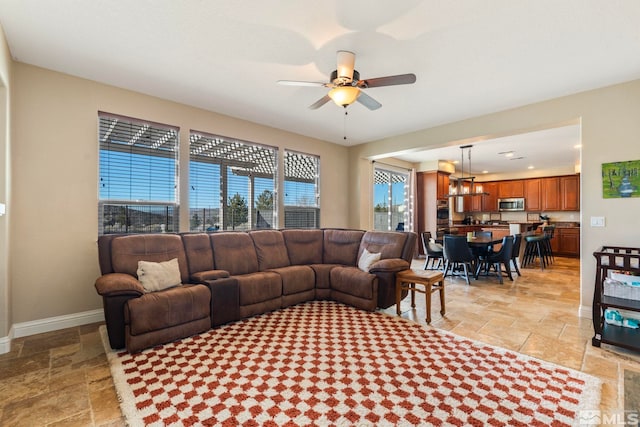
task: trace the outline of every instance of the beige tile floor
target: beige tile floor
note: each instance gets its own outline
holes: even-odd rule
[[[556,258],[556,264],[543,272],[537,269],[525,269],[521,278],[500,285],[495,277],[473,280],[468,287],[462,278],[446,279],[446,315],[441,317],[437,297],[432,308],[432,325],[466,336],[596,375],[604,381],[601,410],[624,408],[623,370],[640,371],[640,355],[609,347],[600,349],[591,347],[592,326],[590,320],[578,318],[579,282],[578,260]],[[0,426],[124,426],[105,354],[97,331],[99,323],[14,340],[11,353],[0,355]],[[425,321],[424,296],[417,295],[417,308],[411,309],[408,297],[402,304],[403,316],[421,322]],[[414,267],[420,268],[423,261],[415,260]],[[391,307],[388,312],[395,315],[395,307]]]
[[[610,415],[624,408],[624,370],[640,372],[640,354],[604,344],[600,348],[592,347],[593,328],[591,319],[581,318],[577,315],[579,304],[579,259],[556,257],[553,265],[543,271],[538,268],[521,269],[522,275],[511,282],[507,278],[501,286],[496,276],[483,277],[467,286],[463,278],[447,278],[445,282],[446,314],[441,317],[439,300],[436,293],[432,301],[432,326],[448,330],[461,335],[585,372],[598,377],[603,381],[601,405],[599,409]],[[403,317],[424,323],[426,315],[424,296],[416,294],[416,308],[412,310],[408,296],[403,301],[401,307]],[[423,260],[414,260],[412,268],[422,268]],[[394,307],[386,312],[395,313]]]

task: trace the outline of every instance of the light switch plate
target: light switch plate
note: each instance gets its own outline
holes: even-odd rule
[[[605,227],[605,217],[593,217],[593,215],[590,219],[590,223],[592,227]]]
[[[5,204],[1,203],[0,204],[0,216],[4,215],[6,212],[6,208]]]

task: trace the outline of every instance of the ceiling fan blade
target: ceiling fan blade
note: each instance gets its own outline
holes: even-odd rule
[[[406,74],[390,76],[368,79],[358,81],[358,86],[361,87],[368,88],[386,86],[408,84],[412,84],[416,82],[416,78],[415,74]]]
[[[329,87],[333,85],[329,83],[319,82],[300,81],[282,80],[278,80],[277,83],[281,85],[298,86],[320,87]]]
[[[331,100],[331,98],[327,95],[326,95],[320,99],[313,104],[309,106],[309,109],[313,109],[313,110],[317,109],[325,104]]]
[[[358,102],[362,104],[366,107],[371,110],[375,110],[380,108],[383,105],[362,91],[360,91],[360,93],[357,99]]]
[[[348,51],[337,51],[337,79],[346,79],[350,82],[353,78],[353,75],[355,63],[355,53]]]

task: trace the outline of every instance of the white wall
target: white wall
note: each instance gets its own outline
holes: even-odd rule
[[[92,284],[99,275],[96,241],[98,227],[97,214],[98,192],[98,110],[180,127],[181,199],[181,230],[188,231],[188,172],[188,135],[190,129],[233,137],[320,156],[323,173],[321,179],[321,227],[346,227],[348,223],[348,196],[344,188],[349,153],[345,147],[232,118],[218,114],[19,63],[13,63],[14,81],[12,121],[14,143],[11,155],[13,193],[10,246],[11,258],[10,264],[12,323],[16,324],[99,309],[103,306]]]
[[[640,80],[555,99],[501,112],[457,122],[356,146],[350,149],[350,226],[368,228],[366,208],[370,205],[369,192],[365,191],[367,158],[380,157],[403,150],[445,145],[450,142],[492,135],[505,135],[522,133],[580,121],[582,125],[581,205],[582,210],[581,247],[581,314],[590,316],[594,285],[595,263],[592,253],[603,245],[640,246],[640,232],[638,218],[640,211],[640,198],[622,199],[602,199],[601,163],[640,159],[640,145],[638,141],[640,129]],[[607,225],[603,228],[593,228],[588,225],[590,216],[605,216]]]

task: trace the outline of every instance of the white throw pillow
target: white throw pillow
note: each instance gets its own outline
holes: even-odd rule
[[[182,284],[181,283],[181,276],[177,257],[169,261],[157,263],[158,262],[139,261],[137,270],[138,280],[140,281],[146,292],[153,292],[158,291]]]
[[[358,262],[358,267],[365,272],[369,272],[370,266],[381,259],[381,253],[371,253],[365,248],[362,253],[360,258]]]

